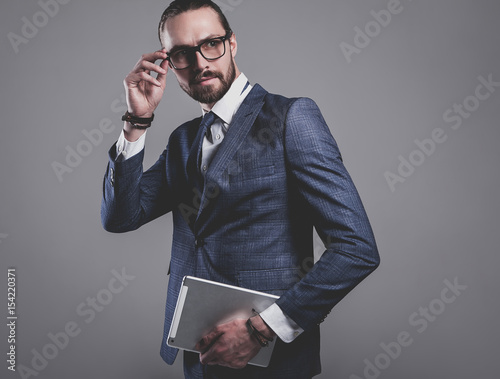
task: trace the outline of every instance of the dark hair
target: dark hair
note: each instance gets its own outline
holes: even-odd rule
[[[214,10],[218,15],[220,21],[227,34],[232,32],[229,23],[226,17],[223,13],[221,9],[217,4],[210,0],[174,0],[163,13],[159,24],[158,31],[158,36],[160,40],[160,43],[162,43],[161,39],[161,35],[163,31],[165,24],[167,20],[187,11],[201,9],[199,8],[208,7]]]

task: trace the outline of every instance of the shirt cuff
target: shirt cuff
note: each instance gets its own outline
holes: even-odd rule
[[[133,142],[128,141],[125,137],[123,129],[116,144],[116,161],[121,162],[126,160],[136,155],[144,149],[145,145],[145,137],[147,132],[144,133],[137,141]]]
[[[277,304],[274,304],[259,314],[264,321],[276,334],[280,339],[286,343],[290,343],[301,334],[304,330],[297,325],[294,321],[285,314]]]

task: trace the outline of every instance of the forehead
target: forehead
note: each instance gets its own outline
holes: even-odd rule
[[[214,10],[208,7],[204,7],[197,10],[193,10],[182,13],[170,19],[166,22],[164,31],[162,35],[163,44],[167,51],[171,50],[175,46],[195,46],[201,41],[209,37],[222,36],[225,32],[218,15]]]

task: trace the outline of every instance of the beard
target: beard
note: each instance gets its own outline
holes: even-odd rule
[[[189,85],[180,84],[181,88],[193,99],[203,104],[213,104],[219,101],[228,91],[235,79],[236,73],[234,60],[231,61],[225,76],[223,73],[209,70],[203,72],[197,75],[189,82]],[[218,89],[214,89],[213,86],[200,86],[196,85],[203,79],[206,79],[209,78],[218,78],[222,84]]]

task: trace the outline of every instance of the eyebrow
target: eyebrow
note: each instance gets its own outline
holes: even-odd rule
[[[198,46],[212,39],[222,37],[221,35],[217,34],[210,34],[210,35],[203,39],[199,41],[198,40],[198,44],[193,46],[189,45],[174,45],[168,54],[170,54],[179,50],[187,49]]]

